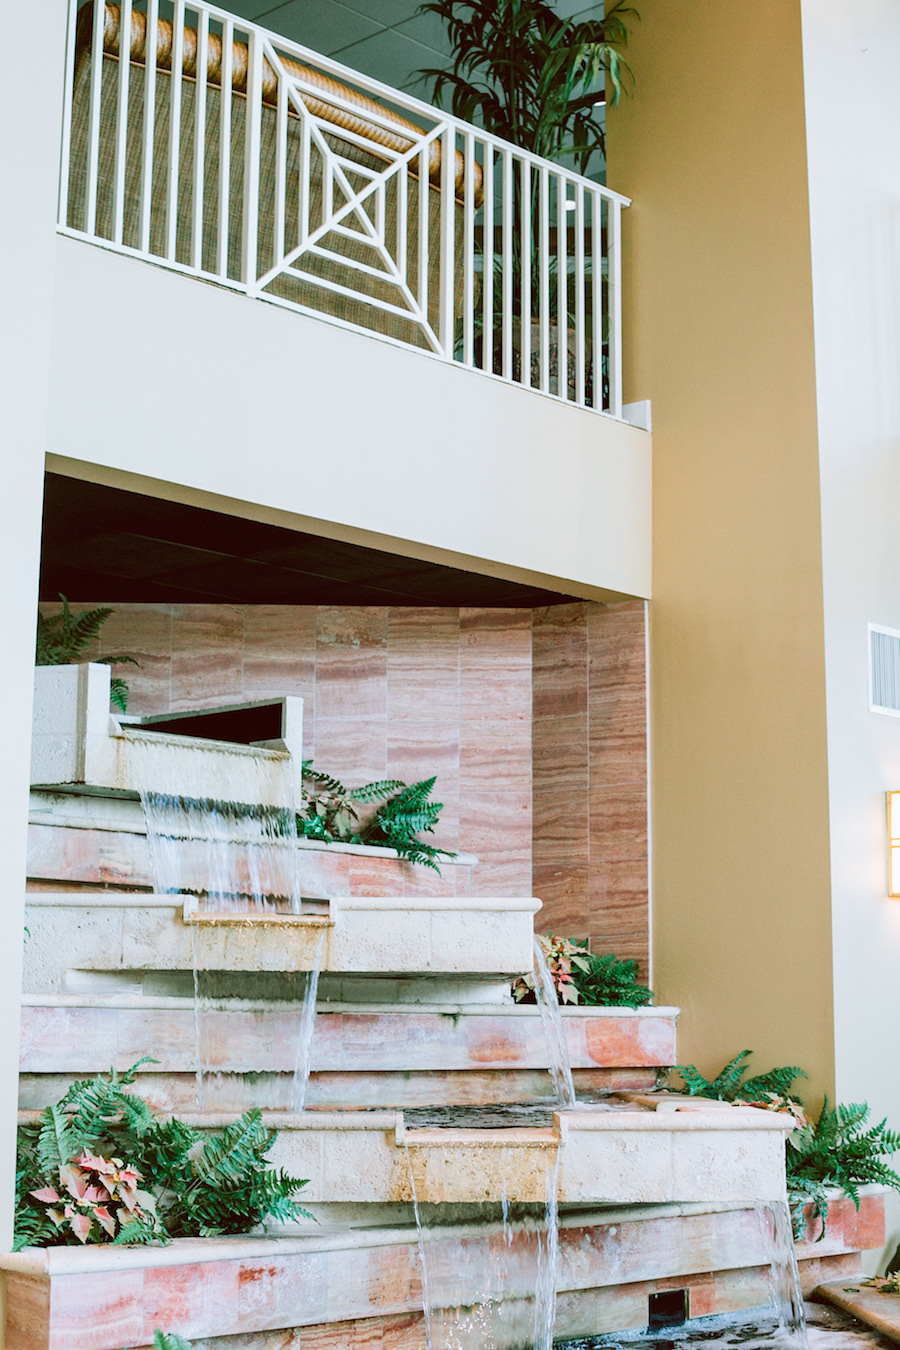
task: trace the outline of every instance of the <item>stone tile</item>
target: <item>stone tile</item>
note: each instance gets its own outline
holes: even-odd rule
[[[460,650],[461,670],[474,666],[506,666],[523,665],[531,667],[531,609],[508,609],[460,608]]]
[[[540,861],[536,840],[533,873],[533,892],[542,902],[542,908],[535,917],[535,931],[569,937],[587,936],[589,929],[588,863],[574,864]]]
[[[327,1315],[327,1253],[311,1252],[291,1255],[281,1259],[276,1257],[255,1261],[242,1261],[237,1275],[237,1298],[238,1314],[234,1330],[257,1331],[283,1327],[314,1320],[324,1320]]]
[[[543,608],[535,611],[533,631],[533,683],[534,715],[537,722],[546,717],[586,715],[588,684],[587,606],[578,603]]]
[[[147,1339],[143,1331],[142,1307],[144,1270],[101,1271],[94,1274],[87,1272],[53,1278],[52,1284],[51,1305],[51,1344],[55,1350],[107,1350],[111,1346],[140,1344]]]
[[[494,790],[467,790],[461,803],[460,824],[460,844],[463,851],[476,853],[483,864],[513,864],[526,867],[530,876],[531,860],[531,790],[509,790],[498,788]]]
[[[530,895],[532,891],[532,874],[530,862],[522,860],[518,862],[484,863],[477,866],[473,880],[473,892],[479,895],[504,897]]]
[[[382,1331],[382,1322],[380,1318],[370,1318],[349,1322],[334,1322],[329,1324],[303,1328],[301,1334],[302,1350],[383,1350]]]
[[[100,833],[92,830],[71,829],[30,824],[28,830],[27,870],[29,877],[65,881],[100,882]]]
[[[389,607],[379,606],[317,606],[316,637],[319,654],[331,648],[340,647],[356,650],[368,648],[384,648],[387,644]]]
[[[383,1350],[421,1350],[425,1342],[425,1329],[423,1315],[419,1312],[412,1312],[405,1315],[397,1315],[385,1317],[383,1327]]]
[[[606,930],[612,933],[646,928],[648,920],[648,868],[646,858],[602,860],[596,861],[592,849],[590,881],[590,918],[592,934],[599,934]]]
[[[459,680],[459,712],[462,722],[473,721],[498,722],[532,720],[532,674],[530,665],[514,661],[505,667],[502,660],[487,666],[462,661]]]
[[[176,710],[236,702],[242,699],[242,653],[243,615],[240,607],[227,605],[175,605],[173,609],[171,708]]]
[[[177,1266],[148,1267],[144,1273],[143,1306],[144,1339],[152,1340],[154,1330],[159,1327],[178,1331],[183,1336],[226,1334],[236,1328],[238,1317],[238,1262],[220,1261]]]
[[[321,711],[322,701],[318,698],[315,731],[315,767],[337,778],[350,787],[385,778],[387,774],[387,725],[384,716],[355,719],[324,716]]]
[[[138,661],[140,668],[125,664],[114,672],[126,681],[129,688],[128,712],[143,715],[168,711],[170,707],[173,636],[173,606],[168,604],[142,604],[136,605],[116,606],[99,634],[98,654],[103,657],[114,654],[130,655]]]
[[[457,608],[390,608],[388,620],[388,685],[389,715],[391,722],[407,720],[457,719],[459,708],[459,612]]]
[[[530,791],[532,778],[531,753],[531,719],[523,717],[517,720],[493,722],[487,719],[480,721],[463,721],[461,725],[460,762],[460,790],[468,801],[472,794],[492,790],[502,793]]]
[[[50,1343],[50,1317],[51,1295],[50,1281],[47,1277],[10,1271],[6,1276],[5,1302],[6,1308],[6,1344],[17,1350],[45,1350]]]
[[[598,845],[604,858],[621,859],[635,859],[646,858],[648,845],[646,785],[642,782],[621,784],[613,787],[591,785],[589,801],[591,848],[592,854]]]
[[[384,645],[360,646],[323,644],[320,640],[317,644],[315,693],[317,728],[320,719],[387,719],[387,653]],[[316,746],[321,758],[323,748]]]
[[[316,658],[316,606],[249,605],[242,607],[243,621],[243,697],[249,699],[294,695],[304,698],[304,718],[311,726],[314,718]]]

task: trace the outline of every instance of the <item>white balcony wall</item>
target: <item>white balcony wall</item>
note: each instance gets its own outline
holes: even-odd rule
[[[64,236],[57,239],[48,449],[57,469],[218,508],[516,579],[556,585],[587,598],[650,595],[650,436],[635,427],[405,348],[271,305]]]

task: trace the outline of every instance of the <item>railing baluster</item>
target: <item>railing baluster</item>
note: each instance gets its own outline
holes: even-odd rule
[[[602,411],[604,406],[602,378],[603,327],[602,220],[603,197],[598,193],[592,191],[591,196],[592,299],[592,357],[593,387],[592,406],[595,411]]]
[[[540,389],[545,393],[549,391],[549,274],[550,252],[549,236],[550,216],[550,177],[546,165],[540,168],[540,210],[539,279],[540,295],[539,304],[540,326]]]
[[[466,365],[474,364],[474,223],[474,135],[469,131],[465,137],[463,231],[464,296],[463,303],[463,360]]]
[[[501,152],[502,172],[502,337],[501,372],[504,379],[511,380],[513,375],[512,342],[512,308],[514,277],[513,272],[513,196],[511,151],[505,149]]]
[[[191,251],[192,266],[198,270],[203,269],[203,243],[207,92],[209,36],[209,12],[201,9],[198,13],[198,30],[195,85],[194,90],[194,152],[192,196]]]
[[[275,267],[285,254],[285,215],[287,158],[288,112],[287,92],[284,81],[279,74],[276,101],[274,211],[273,236],[273,250],[270,262]]]
[[[568,391],[567,327],[568,297],[567,228],[567,181],[561,174],[556,176],[557,186],[557,370],[557,394],[566,399]]]
[[[116,141],[114,179],[113,240],[121,245],[124,237],[124,218],[125,176],[127,161],[127,144],[129,117],[129,95],[130,57],[132,22],[132,0],[121,0],[119,38],[118,89],[116,123]]]
[[[180,163],[181,115],[183,70],[184,32],[184,0],[175,0],[173,15],[173,30],[170,84],[170,108],[168,177],[166,207],[166,258],[175,259],[177,248],[178,198]]]
[[[455,332],[455,136],[455,131],[450,125],[441,132],[441,179],[440,304],[439,339],[445,360],[454,360]]]
[[[221,39],[222,43],[220,108],[220,142],[219,151],[217,245],[216,254],[216,270],[221,277],[228,277],[230,222],[230,200],[231,190],[230,179],[233,63],[233,26],[230,19],[223,22]]]
[[[521,324],[520,349],[521,380],[525,387],[531,387],[531,348],[532,344],[531,299],[532,246],[531,231],[531,176],[529,163],[522,159],[520,166],[520,309]]]
[[[616,198],[608,203],[608,292],[609,326],[609,410],[614,417],[622,418],[622,372],[621,361],[622,339],[621,266],[621,204]]]
[[[583,406],[585,401],[585,273],[585,238],[584,189],[582,183],[574,183],[576,209],[575,214],[575,396],[577,403]]]
[[[423,146],[418,157],[418,300],[421,312],[428,318],[429,312],[429,290],[428,283],[429,261],[429,226],[430,204],[429,195],[428,148]]]
[[[493,333],[494,315],[493,310],[494,288],[494,149],[489,143],[484,143],[483,188],[483,223],[482,298],[483,302],[482,325],[482,370],[493,373]]]
[[[89,115],[88,154],[86,182],[85,229],[88,234],[94,235],[96,231],[96,219],[100,123],[103,65],[104,32],[106,9],[105,0],[94,0],[91,58],[91,85]]]
[[[405,284],[409,282],[407,253],[408,245],[408,165],[403,161],[396,177],[396,191],[397,209],[396,232],[396,262],[398,270]]]
[[[142,252],[149,252],[152,208],[152,190],[155,125],[158,32],[158,0],[147,0],[145,67],[144,86],[144,112],[142,133],[141,197],[139,247]]]
[[[68,213],[73,97],[75,70],[75,46],[77,11],[77,0],[70,0],[67,32],[65,66],[65,81],[63,101],[63,117],[61,141],[61,155],[59,185],[58,224],[62,227],[68,227]]]
[[[301,123],[301,143],[299,155],[298,208],[298,243],[303,244],[309,235],[309,189],[311,170],[311,148],[310,125],[308,117],[304,116]]]
[[[260,34],[251,28],[248,34],[248,52],[245,139],[244,195],[243,202],[241,280],[252,291],[258,275],[258,260],[257,255],[260,151],[263,48]]]

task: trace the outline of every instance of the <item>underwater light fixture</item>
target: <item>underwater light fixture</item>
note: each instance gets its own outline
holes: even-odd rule
[[[900,791],[887,791],[886,798],[888,849],[888,895],[893,898],[900,898]]]

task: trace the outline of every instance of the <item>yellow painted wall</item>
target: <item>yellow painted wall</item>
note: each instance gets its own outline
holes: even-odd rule
[[[626,399],[652,399],[654,442],[654,597],[650,608],[654,983],[662,1002],[682,1005],[681,1055],[710,1071],[745,1046],[757,1050],[757,1068],[798,1062],[811,1072],[810,1099],[833,1086],[832,978],[820,516],[800,15],[796,0],[641,0],[629,58],[636,74],[635,96],[610,115],[609,184],[635,199],[626,216]]]

